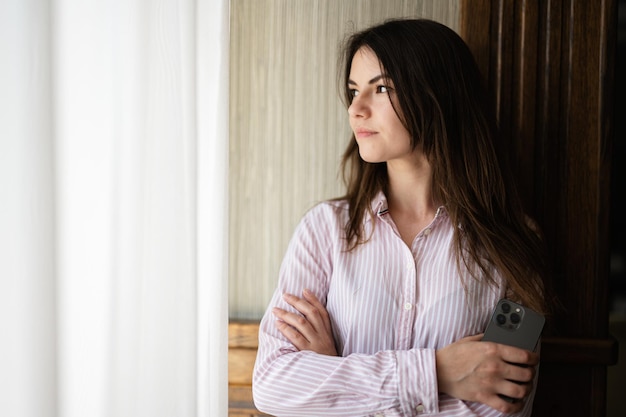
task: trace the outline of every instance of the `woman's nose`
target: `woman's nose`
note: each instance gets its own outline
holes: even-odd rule
[[[349,116],[354,117],[365,117],[369,116],[369,111],[370,113],[369,107],[366,102],[365,98],[361,96],[357,96],[353,98],[353,99],[348,109]]]

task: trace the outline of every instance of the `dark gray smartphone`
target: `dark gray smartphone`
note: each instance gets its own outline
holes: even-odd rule
[[[535,350],[545,323],[545,318],[538,313],[526,307],[506,299],[501,299],[494,309],[493,313],[483,337],[482,341],[490,341],[517,347],[531,351]]]
[[[538,313],[530,309],[519,304],[506,299],[501,299],[495,307],[482,339],[484,341],[490,341],[517,347],[531,351],[535,350],[545,323],[545,318]],[[502,399],[514,403],[521,400],[508,397],[504,395],[498,394]]]

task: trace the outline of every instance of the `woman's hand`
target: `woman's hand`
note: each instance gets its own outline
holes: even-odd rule
[[[530,394],[539,358],[538,354],[521,349],[501,344],[480,341],[483,335],[476,335],[459,340],[441,349],[436,352],[436,365],[439,391],[463,400],[480,402],[488,405],[504,413],[511,413],[519,411],[523,406],[523,399]]]
[[[338,356],[332,331],[329,315],[324,305],[309,290],[304,289],[302,298],[289,294],[283,294],[284,300],[302,314],[293,313],[279,308],[273,308],[273,313],[277,318],[276,325],[278,330],[299,350],[310,350],[320,354],[334,356]]]

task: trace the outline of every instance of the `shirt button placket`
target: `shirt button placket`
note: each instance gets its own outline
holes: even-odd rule
[[[412,332],[415,310],[415,292],[416,266],[413,252],[405,245],[403,249],[405,266],[402,276],[403,283],[402,284],[402,304],[398,305],[401,310],[399,317],[399,321],[396,336],[396,346],[401,350],[409,349],[411,346]]]

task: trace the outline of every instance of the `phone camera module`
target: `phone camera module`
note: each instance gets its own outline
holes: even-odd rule
[[[505,302],[501,302],[498,307],[498,312],[494,315],[492,319],[498,327],[511,331],[518,329],[521,324],[523,315],[524,315],[523,310],[514,304]]]

